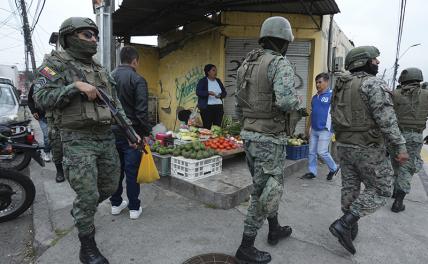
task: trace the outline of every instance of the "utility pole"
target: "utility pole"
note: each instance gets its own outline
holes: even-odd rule
[[[28,53],[31,60],[31,62],[33,73],[36,71],[36,65],[33,46],[31,37],[31,33],[28,20],[26,6],[25,0],[20,0],[20,5],[19,9],[21,9],[21,13],[23,21],[23,29],[25,45],[25,50],[27,61],[28,59]],[[28,67],[27,69],[27,75],[28,73]]]
[[[116,48],[115,41],[112,35],[112,14],[115,8],[115,0],[104,0],[99,2],[98,6],[94,3],[93,8],[96,15],[96,19],[99,30],[99,49],[97,55],[97,57],[103,67],[104,66],[110,72],[115,66]]]

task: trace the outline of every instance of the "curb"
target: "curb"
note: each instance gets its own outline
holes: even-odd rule
[[[30,171],[36,172],[40,172],[40,175],[34,174],[31,178],[35,184],[36,190],[36,194],[35,201],[33,204],[33,220],[34,234],[33,247],[36,253],[36,258],[40,256],[50,247],[56,236],[52,226],[51,213],[49,209],[49,204],[44,188],[43,181],[41,176],[46,173],[46,169],[42,168],[37,168],[38,164],[33,166],[34,162],[30,163]]]

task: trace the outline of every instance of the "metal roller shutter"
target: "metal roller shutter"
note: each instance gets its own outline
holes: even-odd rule
[[[243,61],[247,53],[256,48],[259,48],[258,39],[250,38],[226,38],[226,58],[225,77],[224,84],[228,94],[224,101],[224,110],[226,115],[229,115],[235,118],[235,102],[234,95],[236,83],[236,74],[237,70]],[[295,70],[295,87],[297,92],[303,99],[304,106],[306,106],[306,102],[308,87],[309,63],[311,52],[311,41],[296,41],[291,43],[289,47],[286,55]],[[295,133],[304,133],[305,129],[305,118],[298,123]]]

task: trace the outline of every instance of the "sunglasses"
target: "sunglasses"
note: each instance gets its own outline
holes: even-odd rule
[[[95,41],[99,41],[99,37],[98,34],[88,30],[84,30],[82,31],[78,31],[78,33],[80,33],[87,39],[91,39],[93,37],[97,40]]]

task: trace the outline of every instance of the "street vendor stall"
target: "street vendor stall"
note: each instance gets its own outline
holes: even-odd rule
[[[151,148],[156,165],[161,176],[171,176],[184,179],[188,181],[192,181],[221,173],[223,160],[239,155],[244,153],[243,143],[239,135],[241,128],[239,124],[226,117],[222,127],[214,126],[210,130],[191,126],[183,125],[175,132],[170,131],[163,133],[157,133],[151,142]]]

